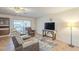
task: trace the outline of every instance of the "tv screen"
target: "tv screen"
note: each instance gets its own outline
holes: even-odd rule
[[[55,30],[55,22],[47,22],[49,23],[45,23],[45,29],[51,30]]]

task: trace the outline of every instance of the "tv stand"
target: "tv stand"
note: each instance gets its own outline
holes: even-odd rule
[[[45,36],[50,37],[50,36],[46,35],[49,33],[53,36],[51,37],[53,41],[54,40],[56,39],[56,31],[54,30],[48,30],[44,29],[42,33],[44,38]]]

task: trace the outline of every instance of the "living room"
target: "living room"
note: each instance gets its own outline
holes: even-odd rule
[[[11,51],[9,50],[14,51],[68,51],[79,50],[79,42],[78,38],[79,38],[78,34],[79,30],[78,31],[78,26],[79,10],[78,12],[79,8],[78,7],[74,8],[76,7],[71,8],[73,7],[0,7],[0,26],[4,26],[0,28],[2,31],[0,32],[1,34],[2,33],[1,35],[0,33],[0,49],[2,51],[8,51],[6,50]],[[47,23],[53,24],[52,26],[54,27],[53,30],[47,29],[46,31],[45,25]],[[4,35],[3,32],[5,32],[6,28],[8,31],[7,35]],[[71,28],[72,26],[70,25],[73,25],[73,28]],[[52,27],[50,26],[52,25],[48,26],[48,27]],[[6,20],[7,18],[8,20],[8,21]],[[3,27],[7,27],[5,28]],[[30,28],[30,32],[29,30]],[[23,39],[24,37],[24,41]],[[71,24],[72,23],[74,24]],[[8,27],[8,30],[7,28]]]

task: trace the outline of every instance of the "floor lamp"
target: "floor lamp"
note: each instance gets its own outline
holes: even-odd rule
[[[75,26],[76,25],[75,22],[70,22],[69,21],[68,26],[70,29],[70,42],[69,46],[71,47],[75,47],[74,46],[72,43],[72,35],[73,29]]]

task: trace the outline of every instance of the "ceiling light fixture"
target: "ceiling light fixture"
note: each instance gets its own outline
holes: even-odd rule
[[[30,10],[26,8],[22,7],[11,7],[10,9],[17,13],[23,13],[31,11]]]

